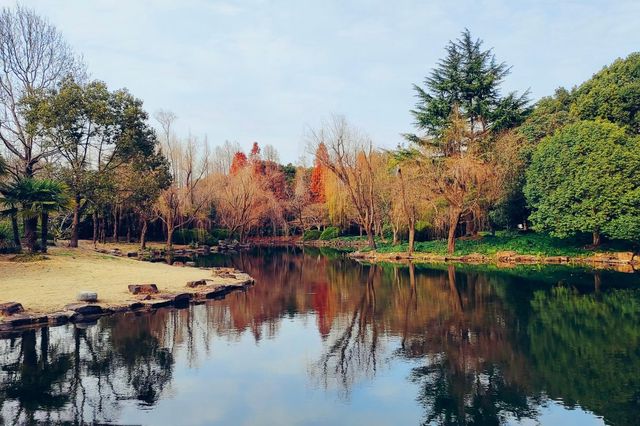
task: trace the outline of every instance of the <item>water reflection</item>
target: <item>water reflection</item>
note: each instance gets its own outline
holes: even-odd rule
[[[69,326],[23,332],[0,341],[0,412],[5,423],[65,422],[166,422],[178,414],[171,407],[202,403],[214,411],[223,406],[243,405],[243,412],[224,413],[213,419],[190,417],[190,423],[276,421],[255,399],[228,391],[214,399],[211,394],[184,391],[227,380],[260,389],[270,380],[270,403],[288,414],[279,423],[386,423],[385,419],[426,424],[504,424],[529,419],[545,422],[551,408],[565,420],[587,419],[615,424],[633,424],[640,416],[640,292],[636,275],[558,268],[515,268],[506,272],[484,267],[361,265],[331,251],[287,249],[258,251],[230,257],[214,256],[198,259],[202,265],[233,265],[249,272],[259,283],[246,293],[233,293],[224,300],[184,309],[111,316],[88,328]],[[225,375],[231,359],[242,365],[244,374]],[[339,408],[317,395],[333,395],[344,403]],[[277,363],[282,361],[288,368],[279,371]]]

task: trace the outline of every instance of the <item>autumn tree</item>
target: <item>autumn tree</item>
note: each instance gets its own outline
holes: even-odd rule
[[[484,50],[482,40],[474,39],[466,29],[458,40],[450,42],[446,48],[446,55],[425,80],[425,88],[414,85],[419,100],[413,112],[417,128],[425,135],[406,134],[406,138],[419,148],[424,158],[425,175],[433,177],[435,195],[444,197],[449,204],[449,220],[448,251],[454,251],[456,229],[461,215],[465,216],[467,232],[476,233],[481,216],[498,200],[493,189],[489,189],[495,177],[491,171],[491,153],[497,140],[502,133],[522,123],[529,111],[527,93],[520,95],[512,92],[503,97],[500,88],[510,69],[505,63],[497,61],[491,50]]]
[[[355,211],[357,221],[366,232],[369,246],[375,250],[374,228],[376,217],[376,183],[373,164],[375,154],[371,140],[349,125],[344,117],[334,116],[324,126],[311,132],[311,140],[314,147],[314,151],[318,151],[320,144],[324,144],[327,150],[326,155],[322,155],[319,160],[342,184]]]
[[[476,141],[471,142],[466,121],[455,108],[450,119],[450,125],[436,141],[430,141],[421,145],[413,153],[413,158],[421,164],[423,178],[429,188],[433,198],[442,198],[447,201],[448,211],[448,224],[447,247],[448,251],[451,255],[455,249],[455,239],[457,227],[462,215],[471,214],[476,217],[486,211],[487,207],[499,199],[501,192],[500,184],[501,180],[500,170],[482,150],[482,146]]]
[[[327,149],[324,143],[320,143],[317,148],[315,155],[313,168],[311,173],[309,191],[313,202],[321,203],[325,202],[325,183],[327,171],[326,166],[322,163],[321,158],[328,158],[328,154]]]
[[[241,170],[248,164],[248,160],[246,155],[243,152],[239,151],[234,154],[229,170],[229,174],[233,175]]]
[[[234,174],[220,175],[214,178],[213,185],[213,194],[217,217],[221,224],[227,228],[230,235],[238,234],[240,242],[244,242],[248,232],[262,220],[270,209],[273,208],[274,200],[271,192],[267,189],[264,179],[259,175],[255,174],[252,167],[247,165],[236,170]]]
[[[206,146],[198,150],[198,139],[190,137],[185,141],[176,138],[173,144],[175,152],[172,161],[178,161],[178,164],[171,164],[172,176],[173,183],[161,192],[154,206],[154,211],[165,227],[167,250],[171,251],[173,247],[173,237],[176,230],[185,227],[204,215],[205,211],[211,202],[211,192],[207,185],[207,170],[209,170],[209,152]]]

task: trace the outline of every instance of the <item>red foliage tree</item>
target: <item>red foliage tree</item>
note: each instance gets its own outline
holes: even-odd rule
[[[316,151],[313,170],[312,171],[310,181],[310,190],[312,202],[317,203],[321,203],[325,201],[325,179],[327,170],[320,159],[328,157],[327,149],[324,143],[320,143]]]
[[[247,166],[248,163],[246,155],[242,152],[239,152],[241,151],[235,153],[230,167],[229,174],[234,175],[240,170]]]

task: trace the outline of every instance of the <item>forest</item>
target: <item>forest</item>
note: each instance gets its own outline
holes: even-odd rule
[[[420,241],[443,240],[449,253],[455,253],[457,241],[498,233],[542,235],[560,239],[577,238],[592,249],[609,240],[637,247],[640,233],[640,53],[633,53],[601,68],[590,79],[533,102],[527,90],[505,94],[503,86],[512,68],[466,29],[444,47],[443,58],[427,72],[424,81],[413,85],[417,103],[406,107],[415,124],[414,129],[398,129],[400,144],[394,149],[381,149],[363,130],[341,115],[331,115],[309,129],[303,141],[311,164],[281,164],[276,147],[255,142],[248,153],[237,142],[211,143],[204,137],[176,133],[177,115],[168,109],[147,113],[141,100],[127,90],[110,88],[102,81],[92,79],[81,58],[48,21],[27,8],[3,9],[0,18],[0,252],[45,252],[53,239],[77,248],[79,240],[137,242],[143,250],[149,240],[162,241],[169,250],[175,244],[214,244],[227,239],[244,243],[253,238],[297,236],[307,241],[362,237],[371,250],[386,244],[413,252]]]

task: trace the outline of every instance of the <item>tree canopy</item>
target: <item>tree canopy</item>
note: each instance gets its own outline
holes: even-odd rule
[[[640,138],[628,136],[623,128],[605,121],[580,121],[560,129],[553,135],[542,140],[533,156],[531,164],[526,173],[525,195],[532,210],[530,219],[535,229],[550,232],[553,236],[564,237],[584,232],[593,232],[595,246],[600,242],[600,233],[612,238],[633,239],[640,237],[640,183]]]
[[[459,39],[449,42],[446,48],[446,55],[424,80],[425,87],[414,85],[418,102],[412,113],[415,119],[416,127],[431,137],[439,138],[449,125],[449,121],[455,106],[468,122],[469,129],[473,137],[485,135],[488,130],[496,131],[512,127],[522,122],[527,112],[528,92],[520,95],[514,92],[503,96],[501,92],[501,85],[510,70],[506,63],[497,61],[491,49],[484,50],[480,39],[474,40],[469,30],[465,30]],[[417,135],[406,134],[407,139],[417,142],[421,140]]]

